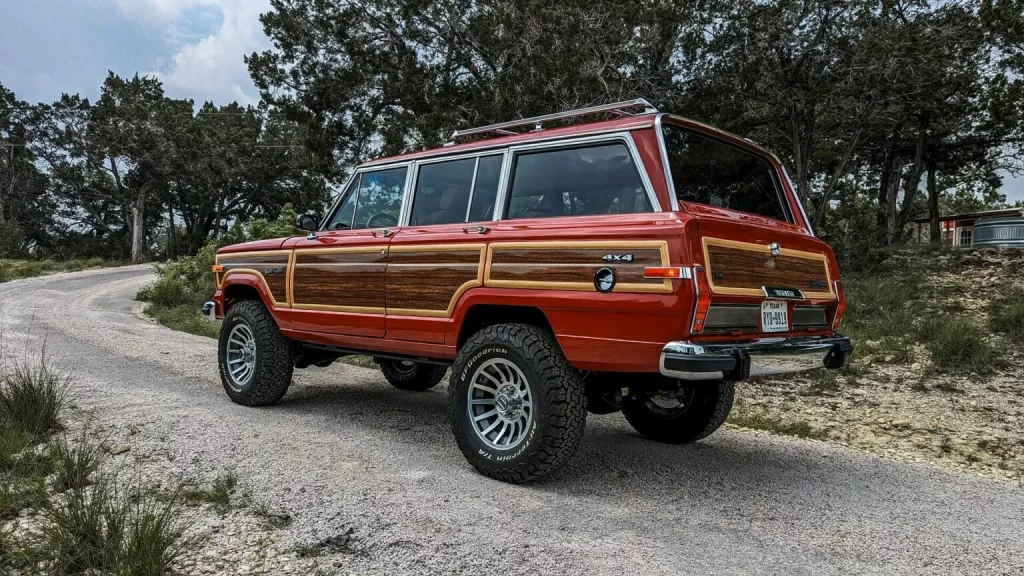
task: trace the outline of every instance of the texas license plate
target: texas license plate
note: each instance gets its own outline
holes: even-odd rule
[[[767,300],[762,302],[761,307],[761,327],[763,332],[785,332],[789,330],[788,305],[785,301]]]

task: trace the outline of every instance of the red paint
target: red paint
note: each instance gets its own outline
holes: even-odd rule
[[[404,247],[433,244],[456,245],[507,241],[664,240],[668,242],[671,267],[705,266],[701,239],[704,235],[766,245],[775,241],[785,248],[826,254],[832,280],[840,278],[832,250],[809,232],[777,158],[749,141],[688,120],[665,116],[662,121],[683,125],[768,157],[778,171],[795,224],[710,206],[682,202],[679,211],[670,211],[670,196],[652,116],[640,116],[496,138],[379,160],[369,164],[456,154],[556,137],[570,137],[622,130],[630,130],[648,177],[665,211],[659,213],[510,220],[478,223],[490,228],[487,234],[466,233],[462,224],[389,228],[397,234],[386,239],[376,230],[319,232],[319,238],[263,241],[224,248],[221,253],[261,250],[359,246]],[[695,300],[693,280],[672,280],[673,293],[609,293],[511,288],[484,286],[470,288],[459,297],[450,318],[294,310],[278,306],[271,311],[287,335],[295,339],[372,352],[454,359],[464,318],[476,305],[504,305],[534,307],[543,312],[568,359],[579,369],[630,372],[655,372],[662,346],[668,341],[690,339]],[[712,302],[758,304],[761,297],[715,295]],[[228,277],[227,284],[244,283],[255,287],[268,302],[259,279],[238,274]],[[771,336],[828,335],[832,332],[821,329],[775,334]],[[830,319],[836,308],[835,300],[810,299],[801,304],[825,304]],[[692,336],[697,341],[727,341],[736,335]],[[218,316],[224,312],[223,292],[216,292]]]

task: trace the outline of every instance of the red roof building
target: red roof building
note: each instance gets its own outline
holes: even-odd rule
[[[974,242],[974,227],[977,220],[982,219],[1008,217],[1024,217],[1024,209],[1018,208],[1009,209],[993,210],[942,216],[939,221],[943,241],[948,241],[954,246],[970,247]],[[925,241],[928,237],[929,217],[914,219],[913,223],[917,225],[916,235],[919,240]]]

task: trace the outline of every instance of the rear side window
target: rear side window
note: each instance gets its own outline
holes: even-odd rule
[[[772,163],[766,158],[732,145],[677,126],[663,124],[665,147],[676,195],[680,202],[692,202],[746,212],[785,221],[791,221]]]
[[[410,219],[410,225],[426,225],[458,223],[469,221],[491,220],[502,163],[502,155],[491,156],[425,164],[420,166]]]
[[[525,153],[516,156],[507,215],[509,219],[651,212],[652,208],[628,149],[622,142],[584,147]]]

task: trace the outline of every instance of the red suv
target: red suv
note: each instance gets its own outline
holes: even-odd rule
[[[575,453],[583,437],[586,415],[621,411],[638,433],[658,442],[687,443],[706,437],[722,425],[731,409],[735,382],[754,376],[842,366],[852,349],[849,339],[836,334],[845,304],[834,254],[815,234],[778,158],[750,141],[687,119],[660,113],[643,99],[460,131],[442,148],[375,160],[357,167],[322,220],[304,214],[297,224],[308,236],[253,242],[221,248],[215,267],[218,289],[203,311],[209,318],[223,318],[218,359],[224,386],[231,400],[249,406],[273,404],[287,392],[294,368],[325,366],[348,354],[373,355],[387,380],[401,390],[424,391],[438,384],[451,367],[448,386],[451,427],[461,450],[474,467],[487,476],[510,482],[528,481],[558,469]],[[602,114],[619,118],[564,126],[568,121]]]

